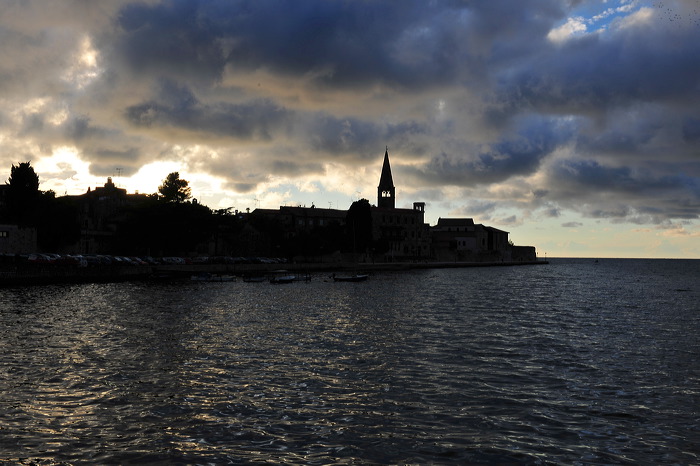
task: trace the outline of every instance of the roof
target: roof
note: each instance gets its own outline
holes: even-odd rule
[[[453,227],[462,226],[473,226],[474,222],[472,218],[438,218],[437,226]]]
[[[390,164],[388,154],[388,147],[385,153],[381,175],[379,184],[378,188],[394,188],[393,180],[391,172]]]
[[[504,233],[508,234],[509,232],[495,228],[496,227],[484,226],[484,229],[489,230],[493,232],[497,232]]]

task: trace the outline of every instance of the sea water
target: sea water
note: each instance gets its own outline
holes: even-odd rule
[[[259,283],[145,282],[0,288],[0,463],[125,464],[133,463],[204,464],[265,462],[307,464],[350,463],[697,464],[700,459],[700,260],[551,259],[550,265],[379,272],[363,283],[335,283],[323,274],[288,286]]]

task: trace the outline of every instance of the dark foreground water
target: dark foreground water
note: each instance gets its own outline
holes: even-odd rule
[[[0,289],[0,463],[81,464],[127,463],[205,464],[265,462],[284,463],[391,463],[696,464],[700,462],[700,261],[664,260],[553,260],[551,265],[439,270],[376,274],[366,283],[332,283],[317,275],[312,282],[276,286],[265,283],[133,283],[70,285]]]

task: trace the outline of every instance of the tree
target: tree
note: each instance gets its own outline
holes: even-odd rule
[[[50,252],[60,252],[64,247],[73,245],[79,241],[81,232],[79,221],[79,211],[76,202],[68,196],[56,198],[54,192],[49,190],[40,194],[37,210],[38,214],[35,223],[37,230],[37,242],[40,250]]]
[[[208,241],[214,230],[214,217],[209,208],[200,204],[181,202],[164,202],[149,198],[140,203],[131,206],[124,211],[124,218],[117,230],[115,245],[115,250],[124,255],[182,255],[188,255],[195,251],[199,244]]]
[[[23,223],[31,222],[31,219],[35,216],[35,212],[40,195],[39,186],[39,177],[31,166],[30,162],[23,162],[16,165],[12,164],[10,177],[7,182],[8,186],[7,201],[7,205],[10,216],[16,221]]]
[[[191,190],[188,186],[188,181],[179,178],[179,172],[171,172],[159,187],[158,190],[160,194],[160,198],[168,202],[182,203],[191,198]]]
[[[361,199],[352,203],[346,215],[346,226],[347,250],[364,253],[372,245],[373,239],[373,232],[371,208],[369,201],[366,199]]]
[[[39,190],[39,178],[31,165],[31,161],[19,163],[16,167],[13,163],[11,169],[11,173],[8,182],[12,190],[21,193],[37,194]]]

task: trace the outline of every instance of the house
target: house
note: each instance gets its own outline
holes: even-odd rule
[[[146,199],[148,195],[140,194],[127,194],[126,189],[118,188],[113,182],[110,176],[102,187],[97,187],[93,190],[89,188],[87,192],[81,195],[70,196],[77,207],[81,234],[79,244],[75,245],[73,253],[90,254],[113,253],[113,243],[119,223],[123,218],[125,208]]]
[[[443,261],[510,261],[510,246],[508,238],[509,233],[495,228],[474,223],[472,218],[439,218],[437,224],[431,228],[431,233],[433,256],[436,260]]]
[[[328,261],[323,257],[340,249],[342,241],[342,234],[346,219],[347,211],[343,210],[312,207],[294,206],[282,206],[278,209],[256,209],[248,215],[248,222],[249,227],[245,229],[245,237],[239,238],[250,246],[250,255],[258,255],[272,257],[279,257],[283,256],[293,260],[309,260]]]
[[[37,252],[37,230],[33,227],[24,227],[13,224],[0,224],[0,254],[27,254]]]

